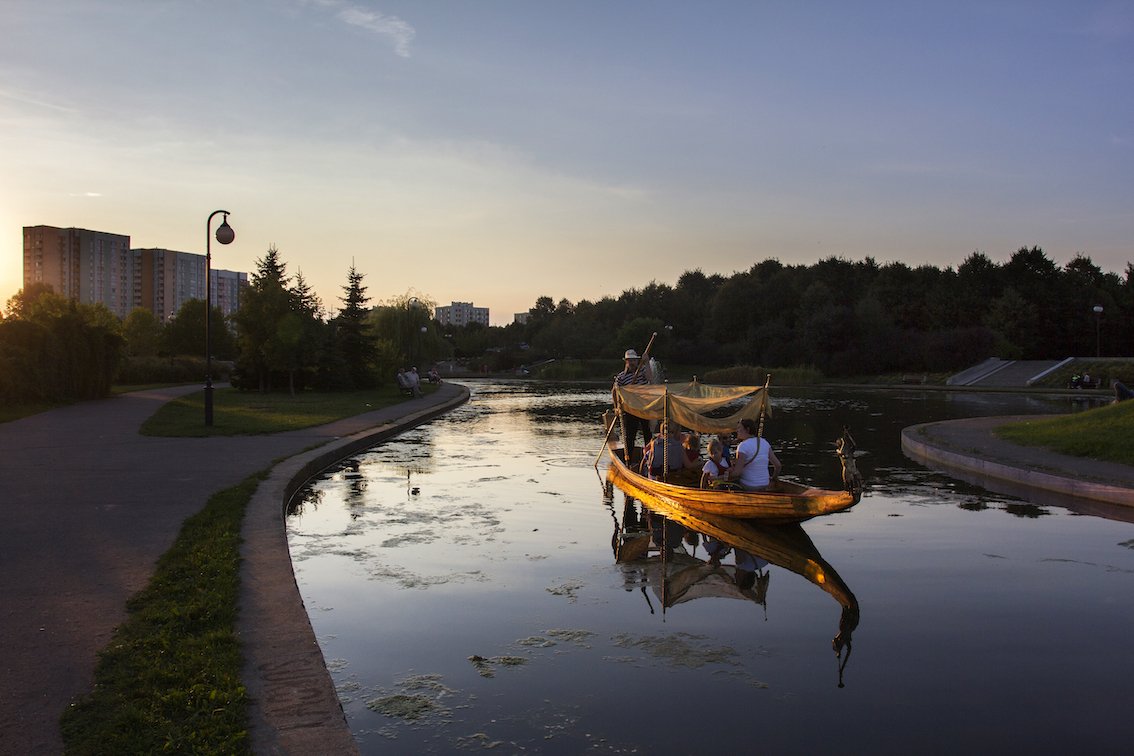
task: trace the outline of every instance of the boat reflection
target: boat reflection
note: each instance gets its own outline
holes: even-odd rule
[[[836,570],[825,561],[800,524],[770,525],[689,510],[660,498],[636,498],[624,492],[620,516],[614,504],[614,488],[608,484],[604,491],[615,520],[612,548],[616,562],[640,583],[651,612],[655,611],[647,587],[661,606],[662,611],[701,597],[724,597],[755,602],[767,612],[767,594],[771,578],[770,565],[797,573],[832,596],[842,606],[837,633],[831,642],[838,662],[838,687],[844,687],[843,673],[852,651],[852,636],[861,618],[858,601]]]

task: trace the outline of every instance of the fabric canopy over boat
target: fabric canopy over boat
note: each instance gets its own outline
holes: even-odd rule
[[[615,406],[632,415],[649,420],[667,419],[683,427],[702,433],[726,434],[732,432],[743,417],[757,421],[762,411],[770,414],[770,404],[766,388],[761,386],[726,386],[706,384],[694,381],[688,383],[615,386]],[[734,413],[718,417],[709,414],[742,400],[744,405]]]

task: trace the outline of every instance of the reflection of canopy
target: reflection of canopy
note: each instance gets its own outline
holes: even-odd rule
[[[766,600],[767,583],[758,584],[760,590],[738,587],[735,576],[737,567],[729,565],[716,566],[699,560],[691,564],[670,556],[665,558],[658,557],[647,574],[655,594],[667,608],[682,603],[700,598],[710,597],[746,600],[763,605]]]
[[[722,434],[731,432],[742,418],[757,420],[762,411],[771,413],[766,387],[756,386],[721,386],[704,384],[694,381],[689,383],[615,386],[615,404],[624,411],[635,416],[651,420],[669,419],[683,427],[702,433]],[[745,404],[739,411],[724,417],[709,417],[709,413],[746,398]]]

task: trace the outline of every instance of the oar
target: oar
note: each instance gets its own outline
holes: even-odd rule
[[[604,436],[604,442],[597,455],[594,464],[596,468],[602,456],[606,449],[613,426],[617,419],[619,410],[615,407],[615,413],[610,423],[607,427]],[[635,379],[648,357],[649,352],[658,332],[653,332],[649,341],[639,361],[639,364],[635,371],[634,375]],[[626,459],[627,466],[631,465],[631,460]]]

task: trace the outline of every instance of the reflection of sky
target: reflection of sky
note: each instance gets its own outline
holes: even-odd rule
[[[768,431],[792,476],[838,475],[828,444],[849,423],[871,471],[866,498],[850,512],[804,524],[817,549],[856,594],[863,612],[841,691],[831,644],[841,613],[836,601],[798,575],[771,566],[766,609],[752,602],[700,597],[664,613],[644,566],[615,564],[611,542],[622,499],[606,500],[593,464],[602,438],[597,419],[610,395],[588,389],[557,396],[519,384],[475,383],[470,403],[329,473],[288,525],[297,579],[353,729],[365,753],[448,752],[495,743],[506,752],[700,752],[705,747],[752,748],[752,727],[759,725],[761,746],[774,752],[824,752],[836,742],[857,752],[899,752],[923,732],[938,731],[941,750],[959,750],[978,741],[992,749],[1035,750],[1070,748],[1071,733],[1093,732],[1100,750],[1115,750],[1129,672],[1126,632],[1134,617],[1128,597],[1134,587],[1134,527],[1013,500],[926,470],[896,451],[899,427],[952,415],[959,403],[944,395],[781,390]],[[692,727],[658,728],[642,712],[670,712],[677,696]],[[414,700],[427,709],[417,721],[380,713],[390,701]],[[1015,414],[1030,403],[1000,398],[980,405]],[[1070,710],[1052,690],[1074,690],[1082,705]],[[939,728],[941,711],[950,711],[950,728]],[[1091,627],[1092,643],[1079,643],[1084,627]],[[877,711],[895,713],[880,724]]]

